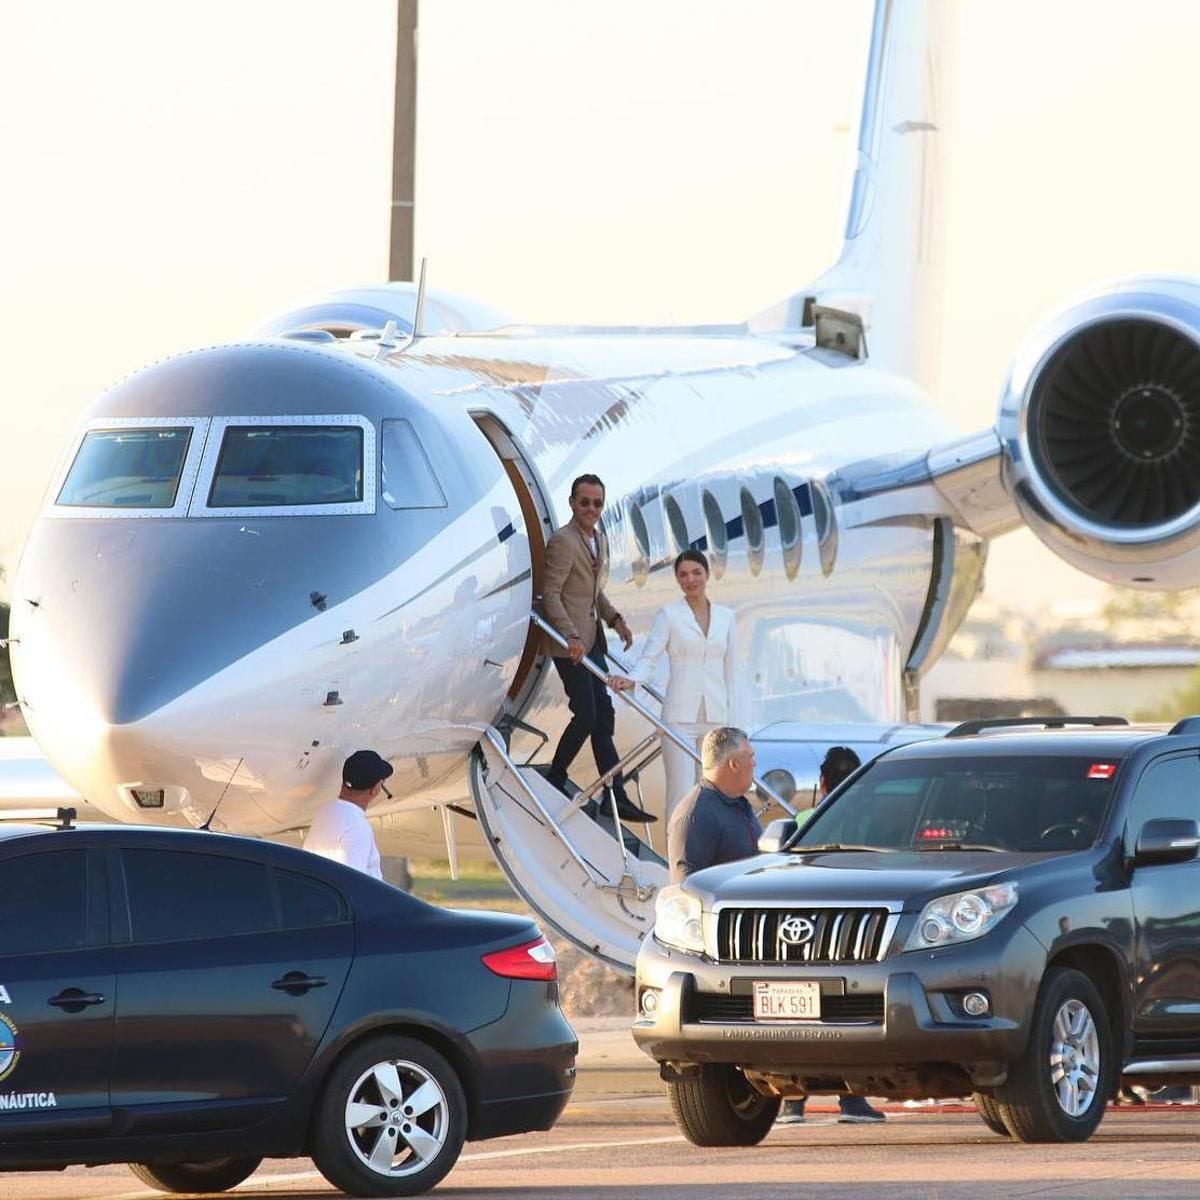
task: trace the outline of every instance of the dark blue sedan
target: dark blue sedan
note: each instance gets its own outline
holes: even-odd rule
[[[267,1157],[310,1155],[332,1184],[355,1195],[409,1195],[428,1190],[452,1168],[465,1141],[552,1127],[573,1089],[576,1038],[558,1008],[554,952],[531,921],[518,915],[440,910],[349,868],[288,847],[205,832],[71,826],[51,828],[23,824],[0,827],[0,1170],[56,1169],[75,1164],[127,1162],[141,1180],[171,1192],[217,1191],[241,1182]]]

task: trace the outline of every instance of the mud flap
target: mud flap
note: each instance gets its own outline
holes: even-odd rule
[[[667,881],[667,866],[655,855],[639,856],[616,840],[611,831],[577,806],[531,767],[518,767],[509,756],[500,732],[489,726],[471,758],[469,777],[476,811],[491,849],[514,889],[549,926],[587,953],[630,975],[642,940],[653,928],[655,894]]]

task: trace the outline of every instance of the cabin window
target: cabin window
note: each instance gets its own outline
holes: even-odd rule
[[[676,556],[690,546],[686,521],[678,501],[672,496],[666,496],[664,503],[669,528]]]
[[[794,494],[786,482],[777,476],[774,481],[774,496],[786,577],[790,580],[795,579],[800,567],[802,542],[801,537],[801,514]]]
[[[816,533],[818,542],[819,555],[822,572],[827,576],[831,574],[835,566],[838,544],[838,532],[833,502],[827,487],[823,482],[812,480],[810,484]]]
[[[629,551],[632,577],[637,587],[644,586],[648,579],[650,560],[650,540],[649,531],[640,504],[631,500],[628,504]]]
[[[746,545],[747,564],[752,574],[757,575],[761,572],[764,560],[765,534],[762,514],[753,495],[747,488],[743,487],[740,493],[741,508]]]
[[[234,509],[332,505],[361,502],[363,495],[363,432],[356,426],[231,425],[226,428],[207,503],[210,509]]]
[[[702,507],[705,523],[710,564],[714,577],[719,580],[723,577],[726,568],[728,542],[726,524],[718,502],[711,492],[704,490],[702,494]]]
[[[190,426],[180,425],[165,427],[148,425],[143,427],[95,428],[85,434],[66,478],[57,495],[56,504],[62,506],[129,510],[134,509],[171,510],[175,505],[193,431]]]
[[[404,419],[385,419],[382,423],[381,435],[382,455],[382,496],[388,506],[395,509],[443,508],[447,506],[446,498],[425,452],[410,422]]]

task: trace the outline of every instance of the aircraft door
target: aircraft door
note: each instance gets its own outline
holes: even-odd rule
[[[475,413],[474,420],[498,456],[511,485],[521,512],[528,554],[528,593],[530,610],[534,599],[541,594],[545,560],[545,544],[553,528],[553,520],[548,503],[534,472],[516,442],[495,416],[489,413]],[[514,709],[522,707],[532,689],[534,669],[537,663],[540,640],[535,627],[531,623],[517,668],[507,694]]]
[[[86,1137],[106,1133],[111,1122],[109,1087],[112,1062],[115,987],[103,874],[103,861],[98,852],[72,846],[14,854],[0,859],[0,1142],[39,1141],[52,1136]]]

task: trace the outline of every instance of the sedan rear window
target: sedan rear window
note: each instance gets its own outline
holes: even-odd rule
[[[191,427],[93,429],[86,434],[56,499],[60,506],[142,509],[171,509],[174,505],[192,432]]]
[[[871,764],[825,808],[819,808],[789,849],[797,851],[816,845],[841,845],[896,850],[982,848],[1024,852],[1065,851],[1087,847],[1095,841],[1104,818],[1118,761],[1075,757],[949,757],[883,760]]]
[[[363,499],[363,431],[358,425],[308,426],[230,425],[225,431],[208,501],[209,508],[265,508],[356,503]]]

